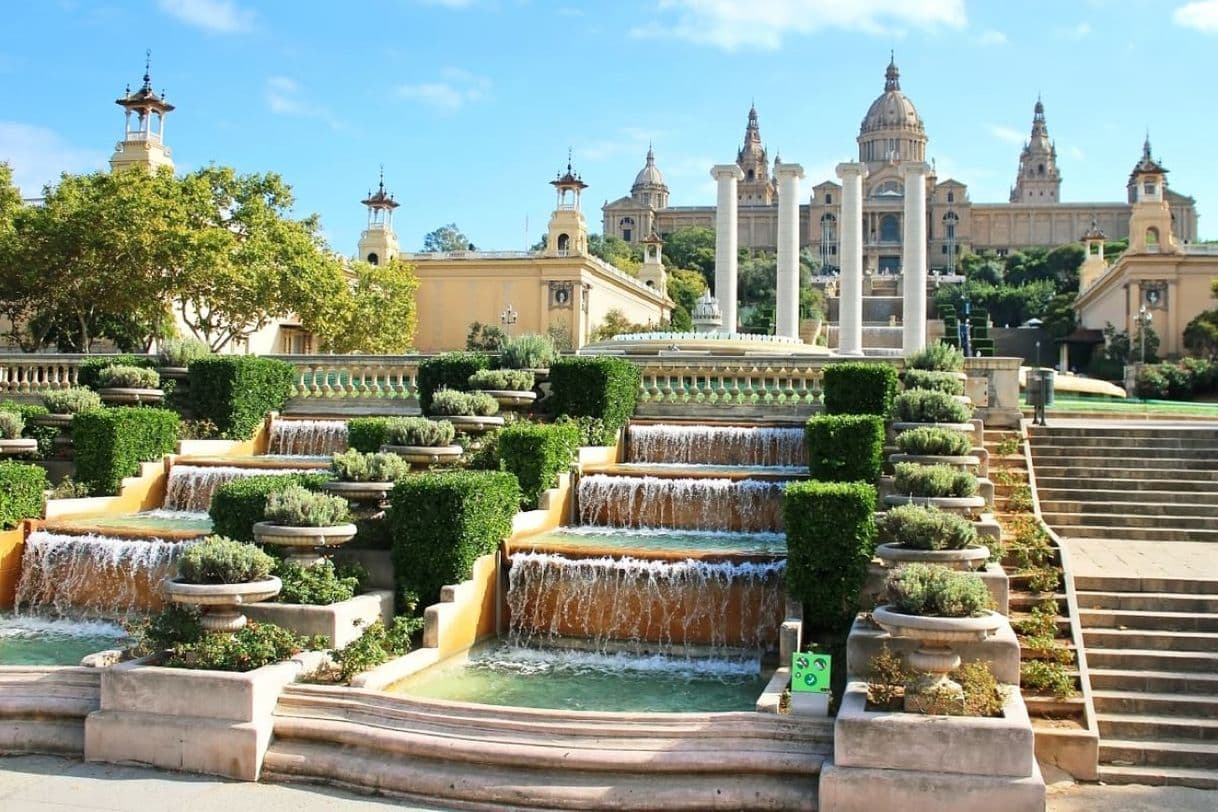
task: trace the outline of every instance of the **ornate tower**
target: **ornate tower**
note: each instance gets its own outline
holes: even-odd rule
[[[1090,228],[1082,235],[1081,240],[1085,253],[1085,257],[1079,269],[1080,283],[1080,292],[1087,289],[1107,268],[1104,252],[1105,233],[1101,230],[1093,216]]]
[[[883,166],[906,160],[925,162],[926,137],[923,123],[913,103],[902,93],[899,80],[900,74],[893,54],[886,69],[884,92],[873,101],[863,120],[857,141],[859,146],[859,160],[867,164],[869,174],[877,176]]]
[[[738,185],[738,201],[745,205],[772,205],[775,189],[770,177],[768,157],[760,137],[757,110],[751,105],[743,144],[738,153],[736,162],[744,176]]]
[[[668,208],[669,191],[662,174],[656,165],[653,148],[649,145],[644,168],[637,174],[634,183],[631,188],[631,196],[636,202],[654,209]]]
[[[1178,249],[1172,230],[1172,216],[1167,199],[1166,168],[1153,159],[1149,139],[1147,134],[1141,158],[1132,171],[1127,186],[1131,208],[1129,231],[1129,251],[1137,253],[1175,253]]]
[[[110,160],[112,172],[134,167],[153,170],[166,165],[172,170],[174,166],[171,150],[165,146],[163,139],[164,116],[175,108],[164,100],[163,91],[160,96],[153,90],[150,77],[150,51],[148,51],[142,85],[134,93],[127,87],[123,96],[115,102],[125,110],[125,130],[123,140],[117,143],[115,151]]]
[[[377,265],[390,261],[400,254],[398,239],[393,229],[393,212],[400,204],[385,190],[382,167],[376,192],[370,192],[367,198],[360,202],[368,208],[368,222],[366,228],[361,234],[358,246],[359,258],[373,265]]]
[[[1043,104],[1039,97],[1034,108],[1034,115],[1030,139],[1025,144],[1020,156],[1018,175],[1010,194],[1009,203],[1038,203],[1059,202],[1061,177],[1057,167],[1055,146],[1048,137]]]
[[[587,241],[587,225],[580,209],[580,195],[587,186],[572,169],[570,151],[565,173],[558,176],[550,184],[555,187],[557,195],[556,208],[549,221],[547,241],[543,255],[548,257],[567,256],[582,256],[588,254]]]
[[[667,295],[667,275],[662,260],[662,249],[663,241],[653,230],[648,236],[641,240],[644,252],[644,261],[639,271],[639,280],[663,295]]]

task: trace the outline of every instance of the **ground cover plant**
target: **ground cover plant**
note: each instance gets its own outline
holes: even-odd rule
[[[942,392],[930,390],[910,390],[897,395],[893,402],[893,414],[896,421],[919,423],[967,423],[972,417],[972,407]]]
[[[926,465],[904,462],[894,465],[894,491],[898,494],[924,498],[959,498],[976,496],[978,492],[977,479],[972,473],[955,468],[949,465]]]
[[[895,611],[911,615],[958,618],[983,616],[992,607],[992,599],[984,582],[977,575],[955,571],[939,565],[907,564],[890,572],[886,585],[887,604]]]
[[[906,368],[917,370],[947,372],[958,372],[963,370],[964,364],[964,356],[960,349],[941,342],[937,342],[932,344],[928,344],[924,349],[911,354],[906,359]]]
[[[286,560],[278,560],[273,571],[282,581],[281,590],[274,600],[280,603],[308,605],[327,605],[348,600],[355,596],[366,574],[361,568],[338,567],[329,559],[306,567]]]
[[[934,426],[925,426],[901,432],[896,438],[896,446],[900,452],[911,455],[940,456],[966,456],[972,451],[972,441],[967,433]]]
[[[890,509],[878,517],[877,524],[880,541],[884,543],[899,544],[908,549],[927,550],[961,550],[977,544],[977,531],[973,523],[962,516],[935,508],[915,505],[902,505]]]
[[[396,657],[402,656],[410,652],[414,636],[422,630],[423,619],[417,617],[397,616],[388,627],[379,619],[370,624],[362,635],[342,648],[334,651],[331,656],[338,669],[338,678],[346,683],[357,674],[370,670]]]
[[[549,367],[558,355],[552,339],[548,335],[530,334],[523,334],[504,341],[501,350],[501,366],[507,369],[522,370],[543,369]]]
[[[267,494],[264,519],[271,524],[293,527],[332,527],[347,523],[351,517],[347,500],[339,496],[310,490],[294,484]]]

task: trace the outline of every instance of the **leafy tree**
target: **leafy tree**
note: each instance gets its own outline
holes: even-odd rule
[[[692,314],[697,300],[708,287],[701,274],[696,271],[683,269],[673,269],[668,272],[667,285],[667,294],[674,304],[671,322],[673,329],[679,331],[689,331],[693,330]]]
[[[1063,338],[1071,334],[1076,326],[1074,303],[1076,293],[1060,293],[1053,297],[1049,304],[1043,317],[1043,325],[1054,338]]]
[[[960,271],[968,280],[995,285],[1002,284],[1005,270],[1003,261],[990,251],[981,254],[967,253],[960,260]]]
[[[422,250],[427,253],[448,252],[453,251],[476,250],[473,244],[454,222],[440,227],[425,235]]]
[[[695,270],[701,274],[708,285],[713,283],[715,259],[715,234],[712,228],[701,227],[691,227],[678,230],[663,236],[665,242],[663,252],[663,261],[671,268]]]
[[[474,321],[470,325],[466,340],[466,350],[475,351],[497,352],[501,350],[503,345],[507,340],[506,333],[497,326]]]
[[[1021,285],[994,285],[966,280],[963,285],[945,286],[938,291],[935,297],[936,307],[953,306],[959,315],[963,315],[965,298],[975,307],[981,307],[987,310],[993,323],[997,325],[1018,325],[1032,318],[1044,318],[1056,291],[1055,284],[1049,280],[1042,280]]]
[[[11,231],[13,218],[22,205],[21,193],[13,184],[11,166],[6,162],[0,160],[0,234]]]
[[[613,308],[606,312],[605,320],[592,331],[591,340],[595,342],[608,340],[617,335],[646,332],[663,329],[655,325],[631,323],[620,309]]]
[[[588,240],[589,253],[622,270],[636,275],[639,267],[643,260],[643,251],[641,246],[632,245],[617,237],[613,236],[605,237],[598,234],[590,234]]]
[[[1211,359],[1218,355],[1218,310],[1206,310],[1189,322],[1183,332],[1183,343],[1190,353],[1202,357]]]
[[[417,326],[416,297],[418,282],[412,265],[396,258],[378,266],[358,261],[350,269],[350,296],[344,298],[347,304],[339,318],[325,325],[329,331],[319,335],[322,347],[335,353],[358,352],[376,354],[399,354],[407,352],[411,347]]]

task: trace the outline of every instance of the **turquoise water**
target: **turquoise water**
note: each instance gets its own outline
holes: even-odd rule
[[[192,531],[204,536],[212,531],[212,523],[207,513],[201,512],[156,509],[138,513],[63,520],[54,522],[55,526],[64,527],[92,528],[116,531],[124,528],[143,532],[168,531]]]
[[[548,533],[528,538],[516,544],[518,548],[544,548],[548,545],[585,546],[591,549],[638,550],[677,552],[692,554],[709,552],[722,554],[783,555],[787,552],[785,534],[776,532],[752,533],[644,528],[619,529],[591,526],[567,526]]]
[[[758,660],[703,660],[656,656],[641,657],[503,646],[472,655],[469,661],[438,665],[387,689],[391,692],[416,697],[461,701],[481,704],[580,711],[621,712],[706,712],[751,711],[770,677],[763,673]]]
[[[77,665],[85,655],[107,649],[123,647],[128,641],[124,628],[111,623],[96,621],[75,621],[6,614],[0,614],[0,665],[31,665],[40,666],[63,665]]]

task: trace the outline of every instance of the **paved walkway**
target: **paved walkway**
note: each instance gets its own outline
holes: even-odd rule
[[[1171,541],[1167,542],[1101,539],[1066,538],[1065,542],[1070,554],[1071,570],[1074,577],[1181,578],[1213,580],[1218,578],[1218,543]]]
[[[237,782],[145,768],[86,763],[52,756],[0,757],[0,812],[201,812],[387,812],[392,809],[419,812],[444,812],[437,807],[425,808],[318,786]],[[1212,812],[1218,808],[1218,792],[1168,787],[1075,785],[1067,781],[1049,786],[1047,812]]]

